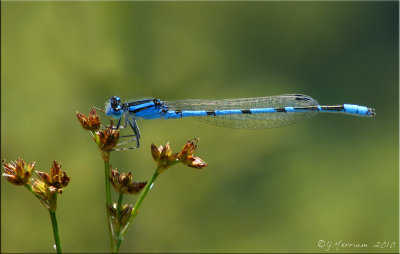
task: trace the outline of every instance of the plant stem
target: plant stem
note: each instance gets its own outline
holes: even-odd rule
[[[122,203],[123,195],[121,192],[119,195],[117,206],[116,214],[116,218],[119,220],[121,212],[122,207]],[[117,234],[117,239],[115,249],[114,248],[113,253],[118,253],[119,247],[120,246],[122,239],[121,241],[120,235],[121,229],[121,225],[119,225],[119,228]]]
[[[106,197],[106,213],[107,217],[108,227],[110,242],[111,251],[113,252],[114,250],[114,235],[113,222],[108,210],[108,206],[111,206],[111,200],[110,183],[109,179],[110,173],[110,163],[109,165],[110,157],[110,152],[108,151],[104,151],[102,150],[99,137],[95,131],[91,131],[91,133],[100,151],[100,153],[104,162],[105,181]]]
[[[125,235],[127,230],[131,224],[133,220],[136,216],[138,212],[138,210],[147,194],[150,189],[157,178],[159,174],[159,169],[158,166],[152,178],[147,184],[143,190],[139,198],[135,204],[133,210],[127,223],[121,231],[118,237],[117,243],[116,246],[116,253],[117,251],[118,253],[121,242]]]
[[[109,160],[106,160],[105,162],[104,160],[105,179],[106,199],[106,206],[107,206],[111,205],[111,200],[110,183],[109,179],[110,171]],[[111,251],[115,250],[114,249],[113,230],[112,225],[112,221],[109,214],[107,207],[106,207],[106,211],[108,226],[110,242]]]
[[[108,160],[104,162],[105,178],[106,196],[106,204],[109,205],[111,204],[111,200],[110,183],[109,177],[110,175],[110,171],[109,160]]]
[[[62,253],[61,246],[60,237],[59,235],[57,222],[56,215],[55,211],[53,211],[49,209],[49,211],[48,209],[51,219],[52,225],[54,237],[55,242],[56,246],[57,253]]]
[[[36,194],[33,190],[30,184],[25,184],[25,187],[34,195],[39,199],[39,201],[46,206],[49,212],[52,224],[53,232],[56,248],[57,253],[62,253],[61,246],[60,238],[58,230],[58,226],[56,217],[56,213],[55,211],[56,207],[55,205],[57,201],[57,197],[56,194],[54,194],[52,202],[53,202],[54,207],[51,206],[51,204],[49,208],[48,204],[44,203],[40,195]]]
[[[117,217],[118,219],[121,212],[122,204],[123,194],[121,193],[119,193],[119,197],[117,205],[117,209],[116,213],[117,215]]]
[[[99,137],[96,133],[95,131],[91,131],[92,137],[93,135],[94,140],[98,146],[100,146],[100,142]]]
[[[136,216],[138,212],[140,206],[154,182],[157,178],[159,174],[159,169],[157,168],[152,178],[148,184],[147,184],[136,203],[135,202],[134,208],[131,214],[130,218],[128,222],[124,228],[121,232],[122,237],[126,232],[126,230],[129,226],[133,220]]]

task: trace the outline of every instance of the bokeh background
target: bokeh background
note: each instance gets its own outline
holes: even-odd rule
[[[121,247],[121,252],[324,252],[318,245],[319,240],[369,244],[367,248],[340,248],[334,252],[397,252],[399,247],[378,249],[372,247],[376,242],[398,242],[399,208],[398,167],[399,163],[398,34],[398,2],[47,2],[1,2],[1,157],[11,161],[20,156],[29,162],[36,161],[38,170],[49,170],[52,160],[60,161],[72,180],[58,201],[58,218],[63,250],[67,252],[108,252],[109,246],[104,210],[105,196],[102,161],[89,133],[82,129],[75,116],[75,110],[87,114],[92,106],[102,107],[109,96],[118,95],[125,99],[154,97],[166,100],[193,98],[209,99],[266,96],[293,93],[302,93],[312,96],[322,104],[354,103],[374,107],[378,115],[372,119],[333,114],[321,114],[310,120],[288,127],[258,131],[230,129],[205,124],[192,119],[140,121],[142,147],[136,151],[113,153],[111,160],[112,165],[123,171],[132,171],[136,180],[149,180],[155,168],[149,149],[152,142],[159,145],[169,141],[176,152],[189,138],[198,137],[202,140],[196,153],[210,165],[202,171],[178,165],[162,174],[142,205],[140,212]],[[52,252],[53,239],[48,212],[26,190],[9,184],[1,178],[1,252]],[[124,200],[131,203],[136,200],[134,195]]]

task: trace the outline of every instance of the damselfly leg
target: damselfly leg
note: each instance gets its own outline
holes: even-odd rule
[[[135,134],[129,135],[120,136],[120,138],[131,138],[131,139],[126,140],[121,142],[119,142],[117,146],[122,146],[128,144],[128,143],[136,141],[136,146],[134,147],[123,147],[114,149],[114,151],[124,151],[128,150],[137,149],[140,145],[139,138],[140,140],[140,134],[136,121],[132,118],[130,121],[129,117],[124,117],[124,126],[120,126],[120,120],[115,128],[126,128],[128,124],[130,126],[134,133]],[[135,137],[133,138],[130,137]]]
[[[140,143],[139,142],[140,134],[136,121],[132,117],[131,121],[128,116],[126,116],[119,118],[117,124],[114,126],[111,119],[111,124],[107,126],[100,126],[103,128],[107,128],[116,130],[128,128],[128,124],[129,125],[129,129],[133,129],[133,134],[127,135],[123,135],[119,136],[120,142],[116,145],[120,148],[116,148],[111,151],[124,151],[129,150],[136,149],[139,147]],[[132,147],[120,147],[125,145],[136,141],[136,146]],[[124,123],[122,126],[121,124],[122,118],[124,118]]]
[[[129,118],[125,118],[127,119],[125,120],[130,126],[134,132],[134,136],[136,137],[137,146],[136,147],[137,149],[140,145],[139,141],[140,137],[140,132],[137,124],[135,119],[133,117],[131,121],[129,121]]]

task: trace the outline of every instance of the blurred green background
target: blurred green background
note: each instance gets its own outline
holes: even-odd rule
[[[11,161],[20,156],[29,162],[37,161],[36,170],[49,171],[52,160],[58,160],[72,180],[58,201],[58,218],[63,250],[67,252],[108,252],[109,246],[104,210],[105,196],[102,161],[89,133],[82,129],[75,116],[75,110],[87,114],[93,105],[102,107],[109,96],[118,95],[125,99],[152,97],[168,100],[194,98],[209,99],[266,96],[293,93],[302,93],[312,96],[322,104],[354,103],[374,107],[378,115],[374,119],[332,114],[322,114],[308,121],[282,128],[255,131],[230,129],[205,124],[192,119],[140,121],[142,148],[136,151],[112,153],[111,164],[123,171],[133,171],[135,180],[149,180],[155,168],[149,149],[152,142],[159,145],[169,141],[176,152],[190,138],[201,137],[197,154],[210,165],[202,171],[178,165],[162,174],[142,205],[140,212],[121,247],[121,252],[324,252],[318,245],[319,240],[369,244],[367,248],[340,248],[334,252],[398,252],[398,246],[393,249],[376,249],[371,246],[377,242],[398,241],[399,190],[398,181],[399,150],[398,57],[398,2],[80,2],[2,2],[1,17],[1,157]],[[48,213],[25,189],[9,184],[1,178],[1,252],[52,252],[53,238]],[[137,197],[133,196],[124,200],[133,203]]]

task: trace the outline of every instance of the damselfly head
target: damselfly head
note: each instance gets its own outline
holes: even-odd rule
[[[118,107],[120,105],[121,101],[120,97],[114,96],[110,98],[110,105],[114,108]]]
[[[106,103],[106,114],[115,118],[121,118],[122,114],[123,114],[123,110],[121,105],[121,101],[120,97],[114,96],[110,98],[108,103]]]

